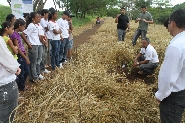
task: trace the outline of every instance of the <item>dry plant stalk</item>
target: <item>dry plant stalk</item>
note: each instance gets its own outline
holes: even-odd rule
[[[115,72],[114,68],[127,62],[132,60],[140,48],[140,42],[138,39],[136,47],[131,47],[131,39],[138,25],[132,22],[131,23],[131,32],[127,33],[125,42],[121,43],[117,42],[116,25],[112,23],[115,21],[111,18],[107,18],[103,25],[99,29],[95,35],[91,36],[88,42],[80,46],[77,51],[78,57],[63,69],[58,69],[49,76],[47,77],[45,81],[41,81],[38,85],[33,88],[30,93],[25,93],[25,98],[17,108],[15,119],[15,123],[93,123],[159,123],[159,113],[158,104],[155,100],[154,94],[152,90],[154,86],[157,87],[157,82],[150,85],[145,84],[143,80],[137,79],[132,82],[126,78],[125,74],[119,74]],[[158,25],[150,25],[148,35],[151,40],[152,45],[156,48],[159,54],[160,62],[162,62],[167,44],[169,43],[170,37],[166,29]],[[117,78],[121,78],[122,82],[117,84],[116,80]],[[110,68],[113,72],[111,73],[107,72]],[[159,37],[162,33],[163,37]],[[182,122],[185,122],[184,117]],[[156,78],[157,76],[157,70],[156,72]]]

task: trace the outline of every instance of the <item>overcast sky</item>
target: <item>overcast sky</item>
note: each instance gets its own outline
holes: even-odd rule
[[[55,7],[53,3],[53,0],[47,0],[46,5],[43,7],[47,9],[51,7]],[[181,3],[185,2],[185,0],[171,0],[172,5],[180,4]],[[7,0],[0,0],[0,4],[8,6],[9,4],[5,1]],[[57,9],[58,9],[58,8],[57,7]]]

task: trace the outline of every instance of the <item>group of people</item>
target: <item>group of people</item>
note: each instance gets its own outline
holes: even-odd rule
[[[160,117],[161,123],[181,123],[182,117],[185,107],[185,9],[179,9],[172,13],[169,18],[164,21],[164,25],[170,34],[173,38],[167,48],[165,52],[165,56],[159,72],[158,79],[158,91],[154,94],[158,103],[159,101]],[[132,39],[132,46],[136,45],[136,41],[141,34],[141,39],[142,47],[140,51],[134,60],[133,67],[139,66],[140,71],[137,73],[142,74],[148,74],[150,77],[154,72],[158,65],[159,61],[157,53],[153,46],[150,45],[150,40],[146,36],[148,28],[148,24],[152,24],[153,20],[151,14],[146,11],[146,6],[141,6],[141,12],[135,21],[135,23],[139,22],[139,26],[134,35]],[[126,33],[127,28],[129,32],[130,27],[128,18],[125,14],[125,8],[121,8],[121,14],[117,15],[115,22],[117,23],[118,41],[123,41]]]
[[[67,59],[71,59],[71,49],[73,44],[72,27],[72,23],[70,14],[68,11],[64,11],[61,18],[57,20],[59,14],[53,9],[48,10],[44,9],[40,12],[32,12],[29,14],[25,14],[25,19],[16,19],[13,14],[8,15],[5,22],[1,24],[0,31],[0,72],[1,70],[0,79],[0,122],[7,123],[12,121],[15,112],[12,112],[18,104],[18,89],[22,90],[26,90],[25,82],[28,75],[31,82],[36,82],[40,79],[45,79],[41,73],[51,73],[45,68],[46,61],[51,65],[52,70],[56,70],[56,67],[62,68]],[[160,118],[162,123],[180,123],[185,107],[185,42],[184,44],[185,36],[185,9],[179,9],[172,13],[168,19],[163,23],[173,37],[165,52],[164,60],[159,72],[158,79],[158,90],[155,94],[156,99],[159,103],[160,113]],[[146,10],[146,6],[141,6],[142,13],[138,17],[135,22],[139,22],[139,26],[132,40],[132,44],[135,45],[137,39],[141,34],[142,40],[141,39],[142,47],[139,53],[134,60],[133,68],[138,65],[141,69],[140,74],[146,73],[150,75],[154,72],[154,70],[158,65],[159,60],[156,51],[153,46],[150,45],[150,40],[146,36],[148,24],[153,23],[151,15]],[[121,15],[118,15],[115,21],[118,23],[118,40],[123,40],[126,33],[126,28],[129,32],[129,20],[127,16],[125,16],[125,9],[121,8]],[[51,55],[51,62],[45,59],[49,59]],[[120,24],[122,20],[124,25]],[[27,49],[25,46],[26,43]]]
[[[19,90],[26,91],[28,88],[25,83],[29,75],[29,82],[36,82],[44,79],[44,74],[48,74],[52,71],[47,70],[45,66],[49,64],[54,71],[56,67],[63,68],[63,64],[67,62],[72,59],[71,55],[71,51],[73,46],[72,21],[71,17],[72,17],[68,11],[64,11],[60,19],[58,19],[58,13],[55,9],[51,8],[52,9],[43,9],[42,11],[38,12],[25,13],[24,16],[25,19],[16,19],[12,13],[8,15],[5,22],[1,24],[0,29],[0,46],[1,50],[0,54],[0,72],[1,70],[0,79],[0,122],[7,123],[12,121],[14,113],[15,112],[11,113],[18,104],[18,96]]]

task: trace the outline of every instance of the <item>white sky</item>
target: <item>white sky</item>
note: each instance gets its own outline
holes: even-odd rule
[[[55,7],[53,1],[54,0],[47,0],[46,4],[45,4],[44,8],[49,9],[47,8],[53,7],[54,8]],[[185,2],[185,0],[171,0],[172,5],[180,4],[184,2]],[[0,4],[7,6],[9,6],[9,5],[6,0],[0,0]],[[58,9],[58,8],[57,7],[57,9]]]

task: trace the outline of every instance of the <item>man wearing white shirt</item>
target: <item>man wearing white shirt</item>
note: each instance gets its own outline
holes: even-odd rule
[[[15,59],[11,53],[8,49],[6,44],[2,37],[0,35],[0,50],[1,48],[0,57],[0,72],[1,70],[0,79],[0,122],[7,123],[12,122],[15,112],[11,112],[15,109],[18,104],[18,89],[17,85],[15,81],[16,77],[16,75],[19,75],[21,71],[19,67],[20,66],[16,59]],[[9,119],[10,117],[10,121]]]
[[[61,18],[57,20],[57,22],[59,26],[62,31],[62,39],[63,37],[61,44],[60,49],[61,47],[60,52],[60,60],[61,62],[65,62],[67,58],[66,59],[67,50],[68,52],[69,38],[69,25],[67,20],[70,15],[68,11],[64,11],[62,16]]]
[[[159,60],[158,57],[157,53],[153,46],[151,45],[150,44],[149,38],[146,37],[142,39],[142,47],[139,54],[136,57],[134,61],[136,62],[133,65],[133,67],[137,66],[138,64],[141,71],[137,72],[140,74],[148,74],[148,77],[151,77],[154,72],[155,69],[157,68]]]
[[[165,55],[164,60],[159,72],[158,81],[158,90],[155,94],[155,96],[157,100],[160,104],[159,106],[160,110],[160,114],[161,122],[164,123],[181,123],[182,115],[184,111],[185,107],[185,10],[181,9],[179,9],[172,13],[169,18],[168,29],[168,30],[173,37],[173,38],[170,42],[170,43],[165,52]]]

